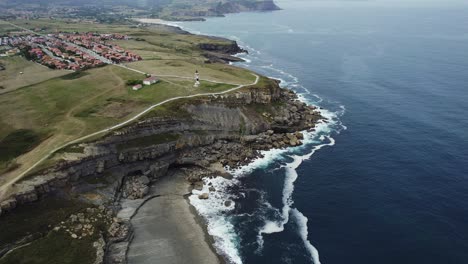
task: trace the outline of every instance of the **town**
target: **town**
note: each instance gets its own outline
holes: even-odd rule
[[[39,63],[53,69],[64,69],[76,71],[97,67],[107,64],[117,64],[125,62],[130,62],[142,60],[140,56],[109,42],[113,40],[128,40],[130,37],[120,34],[100,34],[87,32],[89,33],[61,33],[42,35],[29,34],[25,35],[17,35],[0,37],[0,49],[6,51],[2,56],[12,55],[20,53],[28,59]]]

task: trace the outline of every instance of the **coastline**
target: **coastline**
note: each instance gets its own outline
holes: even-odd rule
[[[195,184],[187,182],[191,175],[186,177],[184,183],[178,182],[178,179],[170,179],[171,175],[167,175],[151,185],[150,195],[154,197],[157,194],[152,191],[161,187],[161,183],[166,183],[171,182],[175,185],[184,184],[189,192],[183,195],[186,203],[185,206],[191,214],[185,214],[179,215],[179,221],[172,222],[165,227],[169,228],[173,225],[179,226],[184,225],[197,226],[193,232],[198,233],[200,229],[203,233],[203,238],[198,236],[194,244],[194,248],[196,248],[200,251],[204,251],[208,248],[218,261],[214,262],[214,257],[208,254],[205,259],[198,261],[189,251],[188,255],[191,263],[240,263],[237,261],[233,261],[228,254],[215,246],[216,238],[208,231],[208,220],[199,212],[194,204],[189,201],[191,197],[198,200],[203,200],[199,197],[207,192],[211,195],[211,183]],[[218,177],[223,179],[227,179],[231,180],[235,178],[236,171],[243,171],[243,168],[247,168],[252,164],[255,168],[254,161],[260,161],[264,158],[263,153],[259,155],[229,172],[220,173],[213,170],[208,170],[209,179]],[[160,19],[135,19],[137,22],[181,28],[180,25],[176,24]],[[134,238],[130,241],[127,253],[128,263],[133,264],[143,264],[152,262],[141,262],[132,260],[132,244],[137,243],[142,243],[139,241],[135,242]],[[283,148],[276,148],[258,149],[268,152],[277,150],[281,152],[288,152],[293,146]],[[155,214],[159,214],[160,205],[152,204],[151,206]],[[306,132],[314,132],[314,127],[319,123],[315,123],[313,127],[308,130],[302,130],[301,133]],[[282,80],[271,77],[267,78],[274,80],[279,84]],[[231,56],[237,58],[241,61],[245,61],[235,54]],[[303,103],[307,103],[299,96],[297,99]],[[158,263],[167,263],[159,259],[158,259]],[[246,50],[237,54],[249,53]],[[182,241],[179,236],[174,240]],[[327,118],[323,116],[321,118],[326,122]],[[140,210],[138,209],[134,216],[137,216]],[[139,224],[131,222],[133,227]],[[306,104],[309,106],[316,107],[315,105]],[[190,32],[190,34],[200,35],[199,34]],[[292,90],[285,88],[287,90],[292,92]],[[310,137],[309,133],[306,137]],[[190,221],[194,218],[194,222]],[[147,204],[146,202],[142,207]]]
[[[238,106],[250,108],[244,113],[216,108],[197,108],[197,102],[191,107],[191,113],[206,115],[205,111],[222,110],[231,117],[243,116],[234,124],[222,124],[232,135],[225,135],[208,126],[209,134],[214,131],[214,135],[192,135],[178,143],[190,149],[184,151],[194,154],[203,160],[203,151],[222,141],[230,147],[234,146],[234,153],[245,146],[251,153],[238,152],[240,159],[233,158],[229,149],[221,152],[222,161],[218,158],[217,168],[227,166],[232,168],[245,166],[261,156],[260,150],[282,149],[292,146],[300,146],[303,136],[301,131],[314,128],[317,120],[324,119],[317,111],[315,107],[311,107],[298,100],[297,95],[290,90],[280,88],[277,81],[266,81],[273,83],[266,89],[259,91],[253,87],[238,93],[217,97],[211,100],[215,104],[225,104],[224,108],[228,109],[233,106]],[[177,207],[180,214],[172,217],[175,221],[160,224],[162,229],[171,228],[180,229],[181,234],[175,235],[169,235],[167,239],[178,245],[189,233],[197,232],[196,238],[191,237],[195,249],[189,245],[185,246],[186,252],[182,254],[172,254],[173,257],[182,256],[190,256],[190,263],[225,263],[225,255],[220,253],[214,246],[215,238],[209,234],[207,221],[203,217],[189,201],[189,196],[194,195],[192,192],[188,192],[187,187],[199,190],[203,187],[203,178],[214,174],[212,168],[208,169],[204,162],[178,161],[183,166],[197,166],[205,168],[205,175],[196,175],[196,181],[186,180],[181,183],[174,182],[170,175],[161,176],[151,176],[156,178],[155,183],[150,187],[153,191],[145,195],[143,200],[135,201],[134,205],[140,203],[128,220],[121,216],[129,212],[121,212],[128,209],[124,205],[117,218],[131,221],[140,217],[145,211],[139,209],[153,206],[157,210],[149,210],[157,213],[162,208],[167,208],[158,203],[161,197],[157,191],[161,186],[162,181],[172,182],[174,186],[165,189],[174,188],[182,184],[186,191],[178,192],[179,200]],[[117,243],[124,247],[117,250],[120,258],[123,250],[125,258],[139,255],[127,249],[137,245],[139,241],[138,234],[146,234],[147,230],[140,231],[136,229],[134,234],[132,230],[125,243]],[[271,106],[275,101],[285,104],[277,109],[272,107],[272,111],[260,112],[255,113],[255,104]],[[127,181],[132,181],[122,171],[120,187],[116,189],[120,196],[126,191],[122,189]],[[134,162],[133,157],[125,156],[121,153],[115,160],[123,164],[127,162]],[[205,141],[210,143],[201,143],[191,149],[193,137],[206,137]],[[97,166],[90,166],[97,168],[105,165],[107,161],[97,160]],[[118,197],[117,204],[122,204],[128,201]],[[204,252],[204,258],[199,258],[196,252]],[[141,223],[136,222],[133,226],[137,229],[141,227]],[[239,133],[239,126],[247,131]],[[113,135],[117,137],[123,134],[124,141],[126,133]],[[146,263],[136,261],[130,260],[130,263]],[[143,155],[138,154],[138,159],[143,159]],[[181,231],[188,226],[192,227],[188,230]],[[291,125],[291,119],[298,122]],[[78,163],[70,166],[81,167]],[[110,248],[114,247],[111,240]],[[208,113],[204,118],[210,118]],[[243,122],[248,122],[246,128]],[[289,111],[293,107],[297,110]],[[114,219],[118,224],[122,222]],[[100,143],[107,144],[112,141]],[[146,170],[141,170],[146,175]],[[197,256],[201,261],[196,261]],[[138,125],[132,128],[138,129]],[[90,158],[88,162],[94,162]],[[215,170],[218,176],[219,170]],[[159,161],[164,159],[155,158]],[[193,174],[186,177],[191,178]],[[114,254],[112,249],[110,255]],[[132,229],[131,224],[128,229]]]
[[[175,21],[169,21],[161,19],[147,18],[134,18],[131,20],[141,23],[146,24],[150,24],[163,25],[177,27],[177,25],[173,22]]]
[[[212,246],[212,242],[202,222],[204,220],[198,216],[191,205],[187,202],[187,197],[190,193],[189,184],[185,179],[184,174],[180,171],[175,171],[173,174],[165,176],[153,184],[148,195],[152,197],[143,203],[130,221],[133,227],[134,237],[130,243],[127,255],[128,263],[175,263],[219,263],[223,263],[222,259],[216,252]]]

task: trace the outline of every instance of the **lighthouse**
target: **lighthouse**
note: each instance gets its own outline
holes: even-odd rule
[[[198,70],[196,70],[195,75],[195,82],[194,87],[199,87],[200,83],[200,78]]]

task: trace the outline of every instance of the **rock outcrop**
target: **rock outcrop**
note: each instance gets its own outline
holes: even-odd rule
[[[224,3],[220,3],[214,10],[218,13],[222,14],[235,13],[253,11],[271,11],[280,10],[280,8],[275,4],[273,0],[266,0],[262,1],[229,1]]]
[[[236,41],[232,41],[225,39],[219,39],[226,43],[225,44],[207,43],[202,43],[197,46],[203,51],[204,58],[205,56],[208,60],[207,63],[215,63],[219,62],[220,63],[239,62],[244,60],[234,56],[232,56],[241,53],[247,53],[247,51],[239,47]]]
[[[293,92],[279,87],[279,83],[273,80],[263,80],[267,83],[261,87],[247,87],[232,93],[211,97],[195,99],[177,104],[175,114],[147,118],[112,133],[104,138],[91,143],[80,143],[85,150],[78,158],[62,161],[34,176],[15,184],[15,192],[6,200],[0,202],[0,214],[8,213],[21,204],[35,202],[50,193],[65,190],[73,195],[78,195],[94,191],[105,197],[108,208],[102,206],[98,209],[91,208],[82,213],[71,215],[69,220],[54,228],[58,232],[65,232],[73,239],[95,237],[96,263],[126,263],[126,252],[133,235],[132,228],[128,221],[113,217],[120,201],[136,202],[145,200],[152,182],[166,175],[171,167],[187,171],[187,179],[195,189],[201,190],[203,186],[203,178],[211,176],[215,171],[217,175],[225,173],[224,167],[233,168],[247,164],[261,155],[260,150],[300,146],[304,137],[301,131],[312,129],[319,120],[324,119],[316,108],[299,101]],[[208,199],[217,190],[212,186],[207,191],[200,195],[198,199]],[[96,230],[96,224],[100,222],[105,223],[109,228],[104,231]],[[103,200],[93,200],[95,204],[104,204]],[[104,239],[100,240],[95,236],[104,234]],[[226,201],[225,206],[231,206],[232,201]],[[113,175],[109,180],[107,175]]]
[[[164,176],[170,166],[197,166],[201,168],[207,168],[215,164],[232,167],[244,165],[259,155],[259,150],[300,145],[303,135],[295,132],[313,128],[316,122],[322,118],[316,108],[299,101],[293,92],[280,88],[277,82],[269,79],[269,83],[261,88],[247,87],[235,92],[216,97],[195,99],[178,106],[178,111],[182,111],[185,115],[156,117],[148,118],[115,132],[99,141],[85,144],[85,148],[93,149],[79,159],[63,161],[35,176],[15,184],[13,195],[0,203],[1,214],[13,210],[17,205],[33,202],[50,192],[59,190],[66,186],[71,186],[73,190],[80,190],[80,183],[90,177],[103,179],[107,173],[120,175],[120,182],[113,185],[113,190],[120,193],[119,197],[138,199],[146,196],[149,182]],[[94,188],[89,183],[86,188]]]

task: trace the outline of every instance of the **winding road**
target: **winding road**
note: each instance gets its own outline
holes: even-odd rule
[[[253,83],[244,85],[222,82],[206,79],[202,79],[200,80],[216,83],[235,85],[237,86],[223,92],[209,93],[202,93],[184,96],[174,97],[163,101],[150,106],[133,117],[125,121],[108,128],[92,133],[68,142],[54,149],[47,154],[27,169],[15,177],[11,179],[0,187],[0,201],[6,198],[7,194],[9,188],[28,173],[30,172],[40,164],[53,155],[55,152],[68,146],[101,134],[109,132],[122,127],[136,120],[156,107],[176,100],[190,98],[206,96],[214,96],[227,93],[249,86],[258,84],[259,76],[255,74],[251,74],[255,76],[255,80]],[[127,66],[123,64],[115,64],[111,63],[107,60],[102,60],[100,56],[96,57],[107,64],[111,64],[128,70],[143,74],[148,74],[144,72]],[[4,22],[23,30],[38,35],[48,37],[48,36],[14,24],[7,21]],[[159,77],[169,77],[194,80],[192,77],[173,75],[162,75],[154,74]]]
[[[129,119],[125,121],[108,128],[98,131],[76,139],[69,142],[61,146],[54,149],[44,156],[30,167],[14,178],[10,180],[0,187],[0,201],[6,198],[6,195],[9,188],[28,173],[59,150],[71,145],[90,138],[95,136],[109,132],[122,127],[136,120],[150,111],[156,107],[174,101],[181,99],[193,98],[198,97],[209,96],[213,96],[220,95],[232,92],[245,87],[255,85],[258,83],[260,77],[255,74],[251,74],[255,76],[255,81],[250,84],[238,85],[235,87],[221,92],[211,93],[202,93],[184,96],[174,97],[152,105],[147,108],[141,112]],[[168,75],[161,75],[161,77],[172,77],[186,79],[192,79],[184,76]],[[221,82],[206,80],[202,79],[202,80],[217,83],[223,83]],[[130,69],[125,66],[124,68]]]

